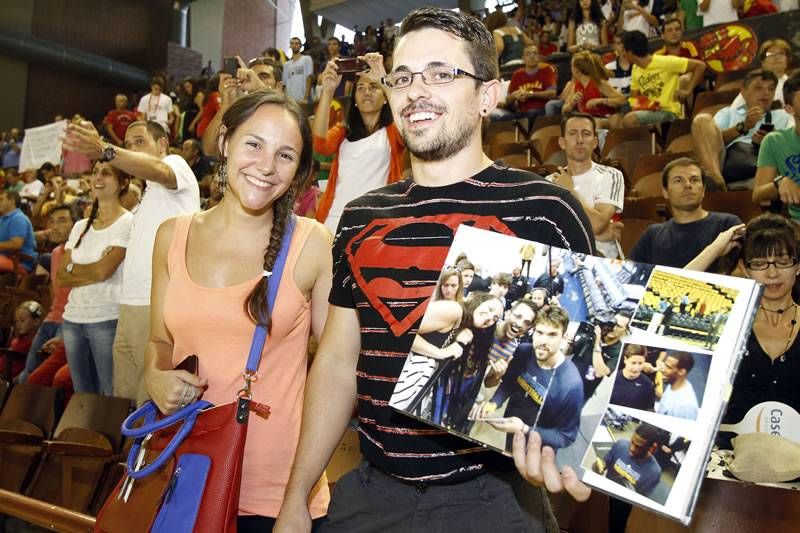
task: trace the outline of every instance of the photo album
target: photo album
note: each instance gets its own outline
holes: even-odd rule
[[[509,456],[514,432],[537,430],[545,445],[554,448],[559,466],[571,465],[587,484],[600,491],[689,524],[735,375],[760,298],[760,287],[752,280],[592,256],[462,225],[458,230],[389,404],[406,414]]]

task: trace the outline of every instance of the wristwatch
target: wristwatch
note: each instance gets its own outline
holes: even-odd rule
[[[74,267],[74,263],[72,261],[65,266],[65,270],[66,272],[71,274],[73,271]]]
[[[116,157],[116,153],[115,149],[113,145],[107,144],[103,150],[101,156],[99,160],[103,162],[108,162],[112,160]]]
[[[744,121],[738,123],[735,127],[737,132],[741,135],[745,135],[747,133],[747,129]]]
[[[777,190],[778,189],[779,189],[780,182],[787,177],[784,175],[778,175],[772,181]]]

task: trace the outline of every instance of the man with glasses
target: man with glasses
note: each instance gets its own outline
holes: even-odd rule
[[[662,193],[668,204],[672,217],[669,221],[649,226],[632,249],[629,258],[634,261],[683,268],[722,232],[731,227],[743,223],[737,216],[726,213],[709,212],[703,209],[702,203],[705,192],[705,178],[698,162],[690,158],[679,158],[667,164],[662,171]],[[707,270],[716,272],[716,262]]]
[[[342,214],[334,246],[334,274],[327,323],[307,384],[300,442],[275,532],[310,531],[307,500],[335,449],[357,403],[362,455],[366,458],[359,469],[339,479],[324,531],[483,531],[558,530],[544,494],[521,481],[542,487],[546,476],[550,490],[566,490],[578,499],[587,499],[589,492],[569,467],[558,473],[552,449],[541,450],[541,436],[517,431],[513,438],[513,456],[520,478],[507,458],[394,411],[388,403],[458,227],[461,223],[583,252],[594,252],[592,229],[578,202],[567,191],[529,173],[496,165],[482,152],[481,121],[495,108],[500,93],[494,42],[485,25],[466,15],[438,8],[421,8],[410,13],[402,23],[393,57],[395,69],[383,79],[395,123],[411,155],[411,177],[369,193],[349,203]],[[511,510],[503,513],[486,512],[497,507]]]

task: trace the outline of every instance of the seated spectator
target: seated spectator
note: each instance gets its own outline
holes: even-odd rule
[[[551,40],[551,33],[545,30],[542,30],[539,35],[539,39],[538,48],[540,56],[545,58],[550,55],[555,53],[558,51],[557,47]]]
[[[20,261],[20,267],[28,272],[32,271],[37,255],[33,227],[27,216],[19,209],[20,203],[20,196],[16,193],[9,191],[0,191],[0,272],[12,272],[14,267],[13,261],[9,254],[13,252],[19,252],[25,256]]]
[[[623,47],[628,61],[633,64],[630,99],[632,111],[625,115],[623,122],[626,127],[633,127],[670,121],[683,117],[682,103],[686,100],[703,77],[706,67],[704,62],[696,60],[669,56],[653,55],[648,52],[648,39],[641,31],[628,31],[622,37]],[[694,75],[685,89],[679,89],[679,75],[690,72]]]
[[[490,120],[511,120],[521,118],[534,118],[545,114],[545,103],[556,96],[557,76],[555,69],[550,63],[540,62],[540,56],[537,45],[531,44],[526,46],[523,54],[524,66],[513,73],[511,79],[506,100],[506,109],[496,109],[490,115]]]
[[[208,182],[212,176],[213,172],[213,164],[210,158],[206,157],[203,153],[201,143],[197,140],[192,138],[184,141],[181,148],[181,155],[190,167],[194,175],[199,182]]]
[[[575,0],[573,6],[568,23],[567,34],[567,50],[573,53],[584,50],[592,50],[607,43],[606,22],[598,0]]]
[[[605,68],[611,72],[608,81],[610,85],[626,97],[630,95],[631,80],[633,64],[628,60],[624,50],[621,37],[618,35],[613,36],[613,50],[615,55],[615,59],[605,64]],[[629,110],[629,106],[626,101],[625,109]]]
[[[32,342],[42,321],[44,310],[38,302],[31,300],[22,303],[15,309],[13,322],[14,324],[13,333],[13,337],[9,343],[8,350],[12,352],[27,354],[31,347]],[[20,359],[13,359],[11,362],[11,377],[14,378],[24,369],[24,361]],[[7,363],[5,356],[0,356],[0,371],[4,371]]]
[[[779,129],[765,136],[758,154],[757,169],[753,192],[753,201],[757,203],[778,200],[782,201],[788,209],[789,216],[796,222],[800,222],[800,166],[796,163],[800,148],[800,75],[795,75],[786,82],[783,89],[787,110],[793,115],[795,124],[793,128]]]
[[[777,81],[773,100],[778,101],[784,105],[783,85],[788,78],[787,70],[792,56],[792,49],[788,42],[782,39],[773,39],[763,42],[759,49],[759,58],[761,62],[761,70],[769,71],[775,74]],[[740,93],[736,98],[732,104],[735,108],[744,104],[744,96]]]
[[[595,121],[591,115],[576,113],[562,117],[559,145],[566,153],[567,165],[547,178],[570,190],[581,203],[592,225],[598,251],[604,256],[610,258],[617,258],[619,253],[611,221],[615,215],[622,212],[624,197],[624,178],[619,170],[592,162],[592,154],[598,144]]]
[[[12,191],[19,194],[24,185],[25,185],[20,176],[16,168],[8,168],[5,170],[4,183],[4,190]]]
[[[523,65],[523,52],[525,47],[535,43],[518,27],[508,23],[505,14],[501,14],[504,20],[500,27],[491,32],[492,34],[497,52],[499,66],[502,68]]]
[[[679,158],[667,164],[662,171],[662,191],[673,217],[669,221],[649,226],[631,250],[629,257],[633,261],[681,268],[695,257],[723,231],[742,222],[737,216],[726,213],[708,212],[701,207],[706,187],[705,180],[699,162],[689,158]]]
[[[759,147],[765,135],[774,129],[781,130],[792,127],[795,119],[783,110],[769,111],[777,79],[771,71],[755,70],[747,73],[742,91],[744,105],[736,107],[732,105],[719,110],[713,117],[706,113],[700,113],[692,121],[692,137],[698,159],[718,188],[725,190],[728,184],[753,178],[756,173],[756,166]]]
[[[626,97],[611,86],[608,81],[608,74],[598,55],[588,51],[582,51],[575,54],[572,59],[572,83],[568,92],[566,93],[562,112],[569,113],[575,110],[595,117],[598,127],[609,128],[609,118],[616,113],[616,109],[626,104]],[[620,127],[621,120],[616,116],[616,122],[610,125]]]
[[[20,198],[26,202],[34,203],[36,200],[42,192],[45,184],[37,178],[37,173],[32,170],[25,170],[22,175],[22,180],[24,184],[19,193]],[[44,170],[43,174],[48,174],[48,172]],[[44,164],[49,166],[49,163]]]
[[[322,76],[323,88],[313,123],[314,151],[324,155],[337,154],[330,172],[325,193],[320,200],[316,218],[335,234],[342,213],[346,204],[365,193],[401,179],[405,147],[396,127],[380,81],[385,73],[382,57],[378,54],[369,54],[365,58],[371,69],[360,74],[355,87],[354,104],[348,112],[347,126],[336,125],[329,129],[329,112],[334,90],[340,83],[336,62],[329,62]],[[411,78],[405,71],[395,75],[407,80]],[[402,83],[395,77],[391,77],[391,84]]]
[[[103,120],[103,128],[104,132],[113,143],[118,146],[123,146],[125,133],[129,124],[137,120],[137,114],[135,111],[128,109],[128,97],[124,94],[119,93],[115,97],[115,108],[107,113]]]
[[[694,43],[683,39],[683,22],[679,16],[672,16],[666,19],[662,27],[662,38],[665,45],[653,52],[653,55],[665,55],[681,57],[692,59],[699,59],[699,53]]]
[[[698,10],[703,16],[703,23],[704,27],[730,22],[738,20],[738,13],[737,11],[740,6],[740,0],[698,0]]]
[[[51,252],[50,267],[51,306],[50,310],[37,332],[29,348],[25,366],[17,381],[22,383],[26,382],[28,376],[44,361],[40,356],[40,352],[51,339],[60,339],[62,335],[63,312],[70,291],[70,287],[63,287],[59,284],[57,273],[61,267],[65,250],[64,245],[70,234],[76,218],[76,211],[67,206],[62,204],[51,210],[46,231],[48,241],[58,244]],[[50,354],[52,342],[45,351]]]

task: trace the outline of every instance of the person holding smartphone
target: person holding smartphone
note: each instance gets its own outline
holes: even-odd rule
[[[314,151],[324,156],[335,155],[327,185],[317,210],[317,219],[335,234],[342,213],[347,203],[367,192],[399,180],[402,174],[405,146],[394,124],[381,81],[385,72],[382,55],[378,53],[369,53],[362,57],[329,62],[321,75],[321,95],[313,123]],[[329,129],[330,104],[345,72],[356,72],[358,77],[352,102],[343,125],[337,124]]]
[[[713,117],[706,113],[700,113],[692,121],[692,135],[698,160],[719,189],[725,190],[729,183],[742,182],[753,178],[756,174],[757,151],[753,147],[760,145],[765,135],[774,129],[781,130],[794,126],[794,118],[782,109],[770,111],[777,79],[774,73],[766,70],[755,70],[748,73],[745,78],[741,93],[744,99],[744,104],[738,106],[733,104],[718,111]]]

